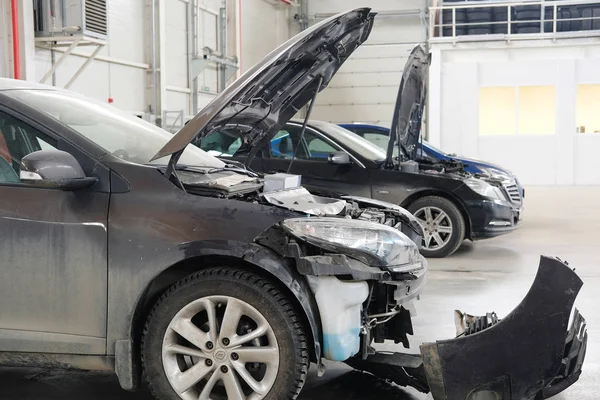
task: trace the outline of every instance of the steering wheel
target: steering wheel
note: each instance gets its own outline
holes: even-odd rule
[[[129,153],[126,150],[122,149],[118,149],[114,151],[113,154],[114,155],[124,160],[129,161],[130,159]]]

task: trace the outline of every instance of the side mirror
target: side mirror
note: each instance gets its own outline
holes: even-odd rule
[[[350,161],[349,155],[345,152],[341,151],[337,151],[328,155],[328,162],[332,164],[339,164],[343,165],[352,163]]]
[[[20,170],[20,179],[24,183],[52,188],[67,190],[74,190],[86,188],[91,186],[97,182],[96,178],[87,178],[80,165],[72,155],[66,152],[57,150],[41,150],[29,154],[22,158]]]

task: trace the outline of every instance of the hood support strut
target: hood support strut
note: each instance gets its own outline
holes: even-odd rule
[[[316,98],[317,97],[323,81],[323,77],[324,76],[320,75],[317,84],[317,88],[314,95],[308,108],[307,113],[304,119],[299,138],[299,141],[294,150],[293,157],[288,166],[287,173],[289,174],[294,161],[296,158],[297,152],[299,148],[302,143],[304,136],[308,120],[309,120]]]

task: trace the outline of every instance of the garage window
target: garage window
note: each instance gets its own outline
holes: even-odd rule
[[[494,135],[512,135],[516,134],[516,108],[517,102],[516,91],[516,87],[480,87],[479,108],[479,131],[481,136]]]
[[[520,86],[518,92],[518,133],[524,135],[542,135],[555,134],[556,108],[555,86]]]
[[[522,86],[502,87],[481,87],[479,95],[479,132],[480,136],[503,135],[550,135],[555,134],[556,106],[555,86]]]
[[[600,133],[600,84],[582,84],[577,86],[576,122],[577,126],[577,132],[582,134],[587,133]]]

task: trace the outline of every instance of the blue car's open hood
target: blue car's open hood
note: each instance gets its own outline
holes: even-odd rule
[[[427,79],[428,69],[430,62],[430,56],[421,45],[417,45],[412,51],[406,63],[400,84],[391,127],[388,145],[386,161],[387,165],[393,163],[393,159],[394,147],[397,142],[399,149],[398,153],[401,158],[412,160],[416,157],[417,145],[419,139],[421,127],[422,117],[425,106],[427,90]]]

